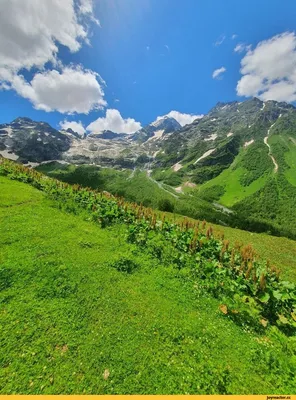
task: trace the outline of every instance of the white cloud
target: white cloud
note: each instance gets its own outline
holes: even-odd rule
[[[0,68],[4,68],[16,72],[22,68],[30,69],[34,66],[41,67],[48,61],[55,62],[58,50],[57,43],[61,44],[69,48],[71,52],[75,52],[80,49],[82,41],[87,40],[87,31],[85,26],[79,21],[75,12],[74,5],[72,0],[42,0],[42,6],[39,0],[0,0]]]
[[[169,113],[164,116],[167,116],[173,118],[177,121],[178,121],[181,126],[186,126],[184,125],[192,123],[195,119],[199,119],[203,117],[203,115],[197,115],[191,114],[181,113],[177,111],[170,111]],[[157,121],[165,117],[163,116],[159,116],[158,118],[157,116]]]
[[[270,100],[285,101],[289,102],[296,101],[296,35],[292,32],[286,32],[261,42],[256,46],[254,50],[250,49],[241,61],[241,68],[242,78],[238,81],[237,88],[237,94],[241,96],[255,96],[265,100]]]
[[[233,34],[231,38],[233,40],[237,38],[239,36],[237,34]]]
[[[65,46],[72,52],[77,52],[81,47],[83,43],[88,43],[88,32],[89,28],[87,24],[89,20],[96,22],[93,13],[93,0],[88,0],[30,0],[0,0],[0,90],[7,90],[13,89],[20,95],[30,100],[36,108],[48,111],[56,110],[66,114],[76,112],[87,113],[91,110],[107,105],[103,98],[104,94],[96,78],[100,79],[99,75],[91,71],[86,71],[77,66],[64,67],[58,57],[59,45]],[[27,82],[19,73],[23,69],[29,70],[34,67],[41,71],[34,76],[31,82]],[[44,66],[50,61],[56,70],[45,71]]]
[[[257,93],[259,88],[261,88],[261,82],[262,82],[260,77],[255,75],[244,75],[240,80],[237,85],[237,92],[239,95],[250,96],[255,96]]]
[[[239,45],[238,43],[234,49],[234,52],[241,53],[245,51],[249,51],[251,47],[250,45],[246,45],[245,43],[239,43]]]
[[[225,35],[221,35],[214,44],[215,46],[219,46],[225,41],[226,37]]]
[[[31,101],[36,109],[47,111],[58,111],[62,113],[89,113],[91,110],[100,109],[107,105],[104,99],[104,93],[97,80],[97,74],[89,70],[84,70],[80,67],[65,67],[61,72],[54,70],[37,73],[33,78],[31,82],[26,82],[24,78],[20,75],[14,76],[11,82],[11,88],[15,90],[18,94]]]
[[[85,129],[81,121],[70,121],[64,120],[59,123],[60,128],[66,130],[69,128],[76,132],[80,135],[83,136],[85,132]]]
[[[93,1],[91,0],[79,0],[79,12],[82,14],[93,14]]]
[[[168,51],[169,53],[170,51],[170,49],[168,45],[166,43],[164,46]]]
[[[79,8],[79,13],[83,15],[86,15],[91,18],[91,20],[100,26],[100,24],[99,20],[94,17],[93,2],[93,0],[79,0],[79,4],[78,2]]]
[[[95,133],[99,133],[105,130],[109,130],[118,133],[126,133],[128,134],[133,133],[140,129],[141,129],[141,124],[133,119],[131,118],[123,119],[119,111],[115,109],[106,109],[106,117],[99,118],[88,125],[86,129],[91,132]]]
[[[150,46],[146,46],[146,50],[149,51],[150,50]]]
[[[215,70],[212,75],[213,79],[217,79],[222,77],[221,76],[225,71],[226,73],[226,69],[225,67],[221,67],[221,68]]]

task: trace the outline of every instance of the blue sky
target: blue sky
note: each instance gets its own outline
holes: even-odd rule
[[[0,62],[0,81],[2,81],[0,123],[8,122],[19,116],[27,116],[35,120],[47,121],[57,128],[61,121],[78,122],[85,128],[91,124],[96,129],[109,126],[109,120],[94,122],[99,118],[105,118],[107,110],[118,110],[120,113],[108,112],[112,126],[118,124],[118,129],[136,129],[173,110],[186,114],[200,115],[206,113],[219,101],[242,100],[251,95],[257,95],[263,99],[294,101],[296,76],[295,52],[296,4],[293,0],[250,0],[246,1],[228,0],[92,0],[63,0],[63,6],[57,5],[56,11],[51,3],[50,15],[46,20],[27,4],[31,1],[3,0],[0,5],[0,37],[4,37],[0,43],[0,52],[5,54],[4,61]],[[20,28],[18,18],[28,19],[28,28],[37,17],[36,27],[26,41],[15,47],[13,54],[8,53],[7,44],[19,40],[27,33],[27,26]],[[45,31],[44,24],[51,32],[48,39],[38,45],[40,33]],[[15,26],[15,32],[3,23],[10,18]],[[62,28],[55,22],[60,14],[64,15]],[[21,46],[25,47],[28,58],[26,62],[21,54]],[[269,64],[280,65],[280,69],[269,71]],[[241,61],[245,66],[245,73],[240,73]],[[222,68],[221,73],[213,78],[214,71]],[[29,42],[36,36],[32,51]],[[79,82],[80,87],[71,87],[72,83]],[[16,7],[22,8],[26,2],[28,7],[18,11]],[[244,80],[237,89],[238,83],[245,74]],[[53,53],[49,47],[57,46]],[[68,14],[70,29],[66,24]],[[266,67],[266,60],[270,61]]]

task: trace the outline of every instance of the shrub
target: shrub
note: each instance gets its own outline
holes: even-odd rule
[[[134,272],[135,270],[139,268],[139,265],[133,261],[134,260],[124,257],[121,258],[109,264],[109,266],[116,269],[117,271],[126,273],[130,274]]]
[[[160,211],[171,212],[175,211],[174,210],[174,205],[170,200],[166,199],[160,199],[158,203],[158,207]]]

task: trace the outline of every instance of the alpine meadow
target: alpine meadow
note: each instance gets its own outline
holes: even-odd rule
[[[287,0],[288,7],[278,0],[242,3],[231,0],[222,5],[219,1],[141,0],[1,0],[0,5],[0,295],[0,395],[243,395],[290,396],[296,393],[296,6],[292,0]]]

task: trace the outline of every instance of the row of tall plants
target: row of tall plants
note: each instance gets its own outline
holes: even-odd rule
[[[183,279],[192,280],[194,289],[200,294],[209,293],[220,300],[220,311],[228,317],[243,325],[251,326],[257,329],[264,329],[270,325],[275,325],[288,334],[296,333],[296,289],[295,284],[281,280],[279,270],[268,262],[261,259],[250,245],[244,246],[237,243],[232,246],[221,234],[215,235],[212,228],[205,222],[189,220],[185,218],[179,222],[175,222],[167,215],[142,206],[137,204],[125,202],[122,198],[116,197],[106,192],[101,192],[78,185],[71,185],[48,177],[34,170],[8,160],[0,158],[0,174],[22,182],[28,183],[47,194],[62,209],[70,212],[79,213],[84,210],[90,218],[103,228],[118,223],[126,224],[127,240],[138,245],[142,249],[160,260],[163,266],[174,266],[177,275]]]

